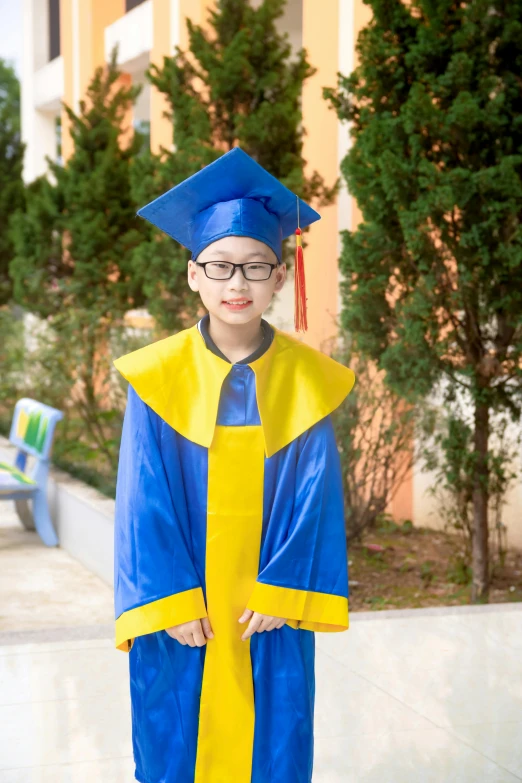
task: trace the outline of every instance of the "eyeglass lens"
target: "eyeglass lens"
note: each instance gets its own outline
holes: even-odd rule
[[[253,262],[242,265],[242,270],[246,279],[251,280],[264,280],[270,277],[272,265],[265,263],[261,263]],[[233,268],[233,264],[226,262],[207,262],[206,269],[207,276],[213,279],[228,279],[232,276]]]

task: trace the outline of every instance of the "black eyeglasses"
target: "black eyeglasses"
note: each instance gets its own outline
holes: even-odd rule
[[[229,262],[219,262],[215,261],[209,262],[201,262],[195,261],[194,263],[203,267],[207,277],[216,280],[226,280],[232,278],[235,273],[236,268],[240,268],[246,280],[254,281],[265,280],[270,278],[273,270],[277,265],[261,262],[253,262],[242,264],[236,264]]]

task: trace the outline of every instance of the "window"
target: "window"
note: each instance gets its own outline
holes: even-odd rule
[[[145,1],[143,0],[126,0],[125,4],[125,8],[126,12],[130,11],[131,10]]]
[[[48,0],[49,20],[49,60],[52,60],[60,56],[61,51],[60,44],[60,0]]]

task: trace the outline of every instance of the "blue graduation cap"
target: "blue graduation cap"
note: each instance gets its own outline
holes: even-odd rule
[[[295,331],[305,331],[307,327],[304,267],[301,239],[301,229],[320,219],[320,215],[240,148],[236,147],[140,209],[137,214],[143,217],[191,251],[193,261],[210,244],[225,236],[248,236],[265,242],[274,252],[280,264],[282,260],[282,240],[296,233],[295,296]]]

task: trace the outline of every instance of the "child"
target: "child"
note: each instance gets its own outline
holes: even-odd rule
[[[118,470],[115,525],[115,579],[116,647],[129,652],[133,747],[137,780],[143,783],[310,783],[312,778],[315,632],[345,631],[348,627],[348,577],[341,468],[330,415],[355,384],[353,371],[271,325],[261,317],[275,292],[282,288],[287,270],[281,260],[282,239],[297,230],[297,205],[303,227],[321,217],[237,147],[138,212],[192,251],[187,280],[209,312],[196,325],[117,359],[115,365],[129,383]]]

